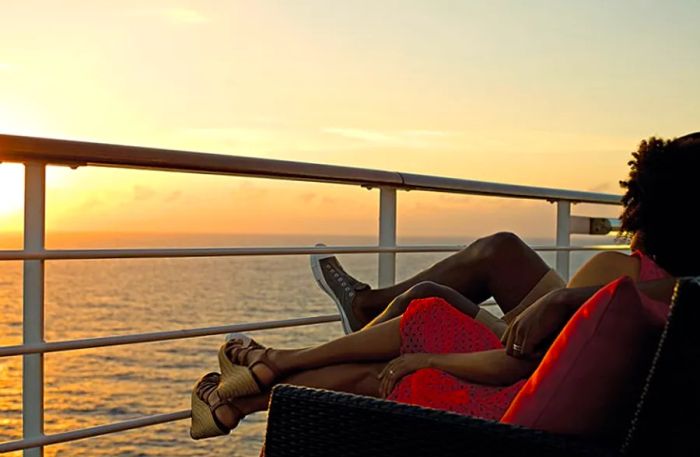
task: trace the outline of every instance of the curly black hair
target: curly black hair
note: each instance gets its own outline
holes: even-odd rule
[[[654,259],[657,264],[674,276],[700,275],[700,242],[689,237],[684,239],[683,234],[695,235],[700,233],[697,212],[700,200],[700,131],[672,140],[666,140],[655,137],[642,141],[637,152],[632,153],[633,159],[628,162],[631,168],[628,181],[620,181],[620,185],[627,190],[622,200],[624,207],[621,217],[621,237],[630,238],[636,235],[635,244],[640,250]]]

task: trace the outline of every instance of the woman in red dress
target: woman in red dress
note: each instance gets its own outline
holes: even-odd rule
[[[315,347],[289,350],[266,348],[247,338],[234,339],[222,347],[218,356],[223,374],[209,373],[199,380],[192,393],[193,411],[192,437],[197,439],[228,433],[247,414],[267,408],[270,387],[277,382],[376,396],[495,420],[499,419],[529,375],[533,372],[546,348],[574,312],[602,286],[625,274],[638,282],[639,290],[657,300],[669,300],[675,276],[698,275],[698,246],[677,250],[675,234],[679,225],[690,231],[699,226],[686,207],[700,195],[687,175],[700,170],[700,132],[670,142],[654,138],[643,142],[633,158],[629,180],[621,183],[627,189],[622,216],[623,232],[632,236],[632,255],[604,251],[591,258],[566,285],[520,238],[506,232],[484,238],[408,280],[386,289],[373,290],[348,275],[334,258],[320,259],[316,273],[340,308],[346,331],[363,330]],[[483,313],[476,304],[492,295],[505,315],[503,320]]]

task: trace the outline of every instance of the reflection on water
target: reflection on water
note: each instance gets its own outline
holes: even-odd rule
[[[51,341],[285,318],[334,313],[335,307],[316,286],[308,268],[308,258],[302,256],[276,257],[82,261],[59,261],[46,263],[46,340]],[[192,383],[203,373],[217,369],[215,353],[223,337],[208,337],[193,339],[46,354],[46,430],[48,434],[188,408]],[[45,448],[46,456],[257,456],[264,435],[265,415],[261,413],[247,418],[230,436],[197,442],[188,437],[188,420]],[[21,263],[0,261],[0,345],[21,344]],[[0,441],[21,438],[21,357],[0,358]],[[255,338],[268,345],[290,347],[313,344],[341,335],[340,325],[335,323],[291,329],[255,332]],[[376,284],[376,255],[340,256],[347,268],[362,280]],[[401,280],[442,258],[443,254],[400,254],[397,275]],[[591,254],[581,254],[574,257],[574,268]],[[544,255],[551,262],[554,255]]]

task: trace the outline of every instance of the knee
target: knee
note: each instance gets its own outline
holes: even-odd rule
[[[409,299],[424,298],[439,295],[441,290],[444,287],[439,284],[432,281],[422,281],[411,287],[407,292],[407,298]]]
[[[511,253],[515,250],[520,249],[527,244],[516,234],[511,232],[503,231],[478,239],[467,248],[463,249],[459,254],[468,255],[472,260],[474,256],[481,258],[491,258],[500,254],[507,253]]]
[[[410,288],[394,300],[388,305],[387,310],[390,316],[398,316],[404,313],[412,301],[416,299],[438,296],[442,296],[440,289],[444,287],[439,284],[431,281],[424,281],[416,284]]]

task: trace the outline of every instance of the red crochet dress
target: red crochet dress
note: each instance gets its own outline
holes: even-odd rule
[[[413,300],[401,319],[401,336],[402,340],[401,353],[463,353],[484,351],[503,347],[498,337],[484,325],[470,317],[458,311],[443,299],[434,297]],[[467,382],[437,369],[420,369],[401,379],[387,399],[411,404],[456,412],[462,414],[495,420],[500,419],[510,403],[525,382],[524,379],[510,386],[504,387],[488,386]]]
[[[443,299],[434,297],[413,300],[401,319],[401,353],[468,353],[503,348],[499,338],[483,324],[458,311]],[[488,386],[468,382],[436,369],[421,369],[403,378],[395,387],[388,398],[395,401],[444,410],[494,420],[499,420],[526,380],[521,380],[509,386]],[[631,256],[640,258],[640,281],[657,279],[670,276],[650,258],[640,251],[634,251]]]

